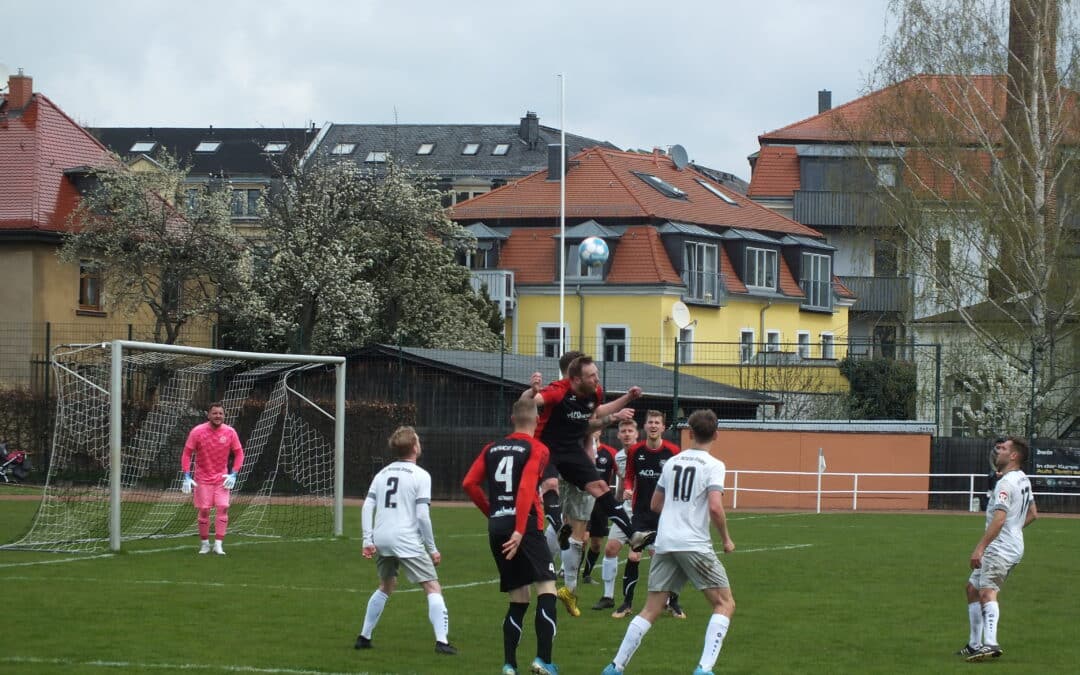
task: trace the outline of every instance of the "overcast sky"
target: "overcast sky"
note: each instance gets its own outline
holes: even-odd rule
[[[611,142],[625,149],[683,144],[692,160],[749,179],[747,155],[757,150],[757,135],[817,113],[817,90],[831,89],[834,106],[863,94],[886,27],[886,0],[792,0],[526,1],[419,0],[162,2],[158,0],[73,2],[0,0],[0,63],[33,76],[35,87],[86,126],[302,126],[309,123],[516,123],[526,110],[537,111],[543,125],[559,126],[558,73],[565,76],[565,115],[567,131]]]

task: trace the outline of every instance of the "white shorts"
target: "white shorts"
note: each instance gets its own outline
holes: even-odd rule
[[[560,479],[560,498],[563,514],[569,519],[589,522],[596,499],[590,494]]]
[[[420,584],[424,582],[437,580],[437,575],[434,564],[430,556],[426,555],[407,558],[400,558],[392,555],[384,556],[377,553],[375,558],[380,579],[386,579],[398,576],[398,570],[399,566],[403,568],[408,579],[414,583]]]
[[[1002,586],[1017,563],[1010,563],[997,556],[991,555],[984,555],[980,567],[973,570],[969,577],[969,582],[975,589],[991,589],[995,591],[1000,591]]]
[[[676,551],[665,553],[657,553],[652,556],[649,570],[648,587],[649,592],[679,592],[688,580],[698,590],[713,588],[729,588],[729,583],[725,568],[713,552],[706,553],[693,551]]]

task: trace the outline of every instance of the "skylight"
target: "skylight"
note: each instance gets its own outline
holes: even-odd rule
[[[503,156],[507,155],[510,147],[510,143],[499,143],[495,145],[495,146],[491,154],[495,156]]]
[[[156,145],[156,142],[152,141],[142,141],[136,142],[131,146],[129,152],[145,153],[152,151]]]
[[[416,152],[417,155],[428,155],[432,154],[434,147],[434,143],[421,143]]]
[[[355,150],[356,144],[354,143],[338,143],[331,149],[331,154],[336,155],[344,155],[351,154]]]
[[[219,141],[201,141],[195,149],[195,152],[208,153],[216,152],[223,143]]]
[[[480,145],[479,143],[466,143],[462,151],[462,155],[475,155],[479,152]]]
[[[288,142],[269,142],[264,145],[263,152],[270,153],[281,153],[285,151],[288,146]]]
[[[725,202],[734,206],[738,206],[737,202],[713,185],[701,179],[695,179],[699,184],[707,190]]]
[[[369,163],[385,163],[387,160],[388,151],[372,151],[368,153],[365,161]]]
[[[661,193],[670,198],[683,199],[687,199],[687,193],[680,189],[653,175],[641,172],[631,172],[636,176]]]

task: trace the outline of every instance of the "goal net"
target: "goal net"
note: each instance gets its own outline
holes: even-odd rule
[[[120,341],[111,343],[57,347],[52,358],[58,402],[43,500],[27,534],[4,548],[86,552],[120,548],[121,542],[144,538],[192,536],[198,532],[192,497],[181,493],[181,454],[189,429],[205,420],[209,402],[223,402],[227,424],[236,428],[245,452],[230,501],[228,534],[279,538],[341,535],[344,358],[237,352]]]

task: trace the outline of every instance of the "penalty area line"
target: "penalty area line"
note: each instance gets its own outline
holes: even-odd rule
[[[46,560],[16,563],[0,563],[0,569],[76,562],[117,557],[119,554],[110,552],[101,554]],[[237,541],[229,544],[230,548],[235,547],[254,546],[278,544],[294,544],[329,541],[325,536],[316,538],[294,539],[282,539],[255,541]],[[175,546],[144,549],[125,550],[124,555],[139,555],[172,552],[188,550],[196,548],[193,544],[184,544]]]
[[[181,670],[196,671],[200,670],[237,673],[258,673],[288,675],[393,675],[388,673],[360,672],[354,671],[344,672],[287,668],[272,668],[252,666],[238,666],[221,664],[173,663],[156,663],[96,660],[83,661],[70,659],[11,656],[0,656],[0,662],[18,665],[53,665],[69,667],[86,667],[120,669],[130,669],[138,671],[153,670]]]

